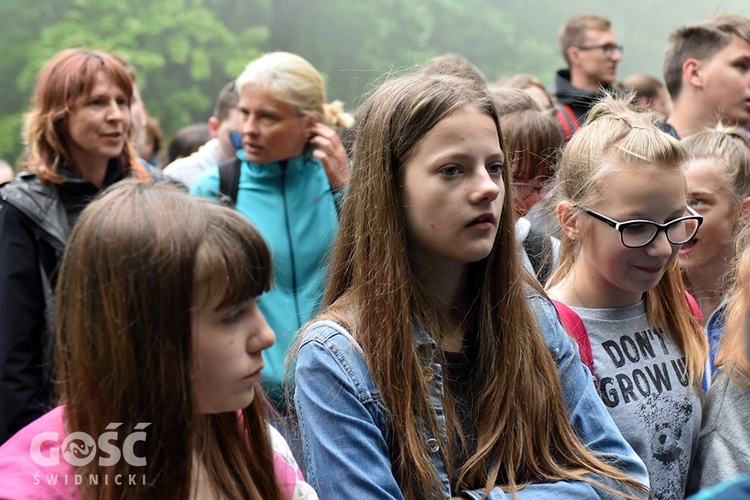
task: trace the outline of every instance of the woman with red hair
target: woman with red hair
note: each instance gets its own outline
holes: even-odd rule
[[[28,161],[29,172],[23,172],[0,190],[0,336],[0,444],[50,408],[50,356],[52,349],[52,291],[55,285],[57,268],[71,230],[83,208],[104,188],[126,177],[149,178],[148,170],[138,163],[129,141],[131,120],[130,105],[133,94],[133,83],[129,72],[117,58],[107,52],[70,48],[55,55],[41,70],[33,97],[32,107],[26,118],[25,137],[30,153]]]

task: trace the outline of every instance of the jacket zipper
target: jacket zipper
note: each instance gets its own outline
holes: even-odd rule
[[[288,205],[286,195],[286,179],[287,161],[285,160],[280,163],[281,169],[281,189],[284,211],[285,224],[286,228],[289,252],[290,256],[292,277],[292,290],[294,301],[295,313],[295,317],[298,325],[297,330],[301,329],[302,325],[300,322],[300,310],[298,296],[296,273],[296,266],[291,228],[291,223],[289,217]]]

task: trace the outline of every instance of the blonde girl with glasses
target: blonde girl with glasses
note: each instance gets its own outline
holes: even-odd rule
[[[557,215],[562,229],[561,265],[548,282],[549,294],[562,303],[561,310],[575,313],[582,321],[593,356],[593,371],[602,400],[622,433],[643,460],[649,471],[653,498],[683,498],[690,464],[696,450],[701,418],[701,385],[707,354],[707,342],[691,309],[676,260],[681,245],[690,241],[698,230],[702,218],[688,206],[684,172],[685,152],[677,140],[653,127],[654,115],[632,111],[625,99],[606,98],[592,109],[587,125],[577,132],[563,152],[559,172]]]

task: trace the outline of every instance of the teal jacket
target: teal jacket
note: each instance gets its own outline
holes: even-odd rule
[[[263,164],[248,163],[244,150],[239,150],[238,155],[242,162],[236,208],[251,221],[263,236],[272,253],[274,265],[274,289],[262,295],[259,307],[276,335],[276,343],[263,353],[266,365],[262,372],[263,383],[271,399],[278,405],[283,404],[286,355],[295,342],[300,328],[317,313],[328,271],[328,253],[338,227],[337,207],[339,194],[334,194],[321,163],[308,152],[284,162]],[[219,198],[219,178],[218,167],[210,167],[197,178],[190,191],[193,195],[215,199]]]

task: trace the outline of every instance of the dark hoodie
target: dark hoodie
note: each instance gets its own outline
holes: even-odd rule
[[[570,79],[570,72],[568,69],[558,70],[555,77],[556,102],[569,105],[575,114],[579,124],[584,125],[587,113],[599,99],[607,93],[613,93],[617,90],[610,83],[602,84],[602,88],[596,93],[580,89],[572,85]]]

